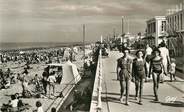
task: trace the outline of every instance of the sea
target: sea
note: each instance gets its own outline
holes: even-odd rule
[[[0,51],[16,50],[22,50],[31,49],[35,48],[33,49],[40,48],[45,48],[60,47],[65,47],[78,46],[82,45],[82,42],[63,42],[59,43],[55,42],[15,42],[17,43],[11,42],[7,43],[7,42],[5,43],[0,43]]]

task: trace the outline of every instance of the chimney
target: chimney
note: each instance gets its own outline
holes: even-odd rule
[[[171,9],[167,9],[167,15],[171,15]]]
[[[177,5],[176,4],[175,12],[178,12],[179,10],[179,6]]]
[[[175,12],[175,6],[172,6],[171,10],[171,14],[174,14]]]

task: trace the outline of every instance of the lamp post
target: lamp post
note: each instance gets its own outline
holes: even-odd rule
[[[122,37],[124,33],[124,16],[121,17],[122,23],[121,27],[122,29]]]
[[[83,72],[85,76],[85,24],[83,24],[83,54],[84,58],[83,63]]]
[[[101,41],[100,41],[102,45],[103,41],[103,37],[101,35]]]
[[[121,41],[120,45],[121,43],[121,53],[123,50],[123,44],[124,36],[123,38],[124,34],[124,16],[121,17],[122,25],[121,26],[122,30]]]

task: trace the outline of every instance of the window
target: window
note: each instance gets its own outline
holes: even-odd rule
[[[166,21],[162,21],[161,27],[161,31],[166,31]]]
[[[152,23],[150,23],[150,33],[152,33]]]
[[[175,16],[173,16],[172,21],[172,29],[175,30],[175,18],[174,20]]]
[[[147,31],[149,35],[150,31],[150,25],[149,23],[147,27],[149,28],[147,30],[149,31]]]
[[[170,31],[171,26],[170,28],[171,21],[171,18],[169,16],[167,24],[168,31]]]
[[[175,15],[174,24],[174,30],[178,30],[176,28],[177,24],[176,26],[177,23],[176,20],[177,20]]]
[[[177,30],[181,29],[180,28],[180,24],[179,21],[180,23],[180,18],[178,14],[177,19]]]
[[[172,18],[170,16],[170,22],[168,23],[169,27],[169,30],[173,29],[172,28]]]
[[[184,15],[180,14],[180,29],[183,30],[183,17],[182,16]]]
[[[153,33],[157,32],[156,31],[156,22],[154,22],[153,25]]]

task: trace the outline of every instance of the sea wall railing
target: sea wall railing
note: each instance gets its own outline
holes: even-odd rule
[[[64,85],[60,92],[59,96],[56,97],[45,111],[46,112],[51,112],[52,107],[56,108],[56,111],[59,112],[62,105],[69,95],[74,87],[75,87],[77,83],[75,83],[75,80],[79,78],[78,77],[81,75],[79,74],[77,75],[66,84]],[[78,83],[80,80],[77,80]]]
[[[102,53],[100,49],[99,54],[98,61],[96,71],[95,79],[94,83],[92,96],[90,108],[90,112],[101,112],[102,110],[102,103],[101,99],[102,85]]]

